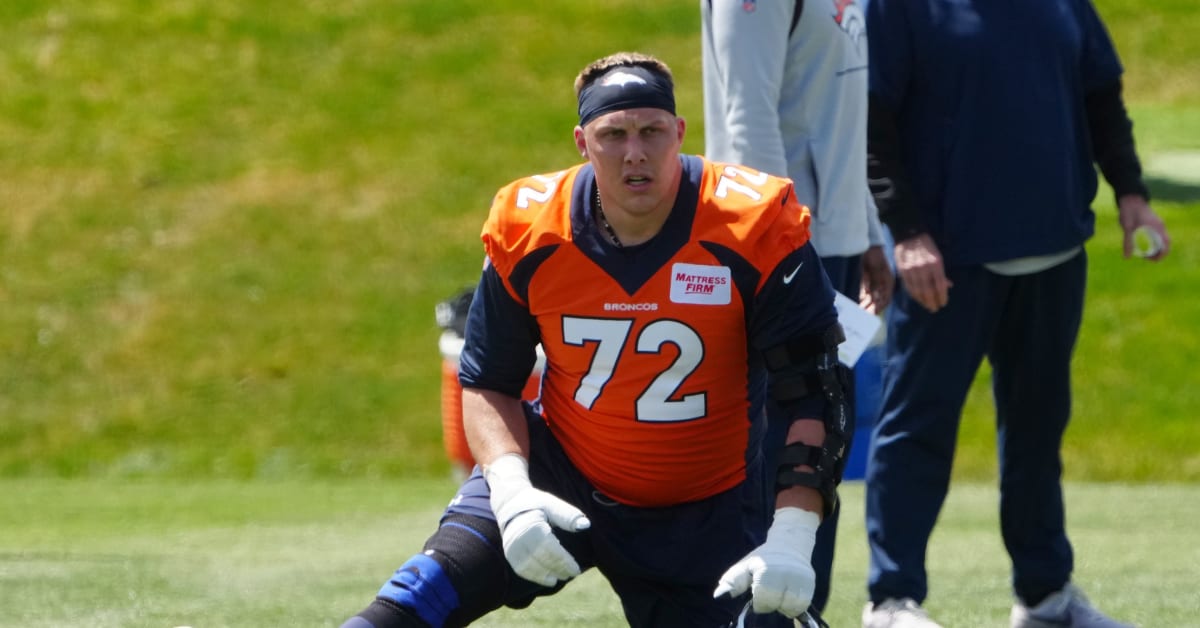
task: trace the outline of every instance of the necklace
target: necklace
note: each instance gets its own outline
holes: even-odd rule
[[[598,186],[595,191],[594,202],[598,218],[608,237],[612,244],[619,248],[623,248],[623,244],[618,237],[613,228],[607,220],[602,205]]]

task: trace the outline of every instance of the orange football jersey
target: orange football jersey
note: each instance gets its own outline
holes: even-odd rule
[[[809,212],[793,196],[790,181],[745,168],[713,163],[687,155],[678,201],[662,231],[646,244],[622,250],[602,240],[591,217],[594,176],[589,165],[518,180],[498,192],[482,234],[486,254],[512,299],[526,308],[536,322],[545,358],[540,401],[543,417],[573,463],[602,493],[630,506],[653,507],[698,500],[731,488],[745,479],[751,401],[750,372],[756,361],[750,319],[755,299],[777,266],[809,241]]]

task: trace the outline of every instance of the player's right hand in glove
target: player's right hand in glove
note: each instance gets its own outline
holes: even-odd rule
[[[512,453],[499,456],[484,468],[484,476],[490,487],[490,502],[501,532],[504,554],[514,571],[524,579],[550,587],[559,581],[568,580],[580,574],[580,566],[553,534],[551,525],[570,532],[577,532],[590,527],[590,522],[582,511],[556,496],[532,487],[529,477],[527,461],[519,454]]]
[[[815,587],[815,573],[811,563],[811,556],[820,519],[816,513],[793,507],[777,508],[765,542],[727,570],[722,576],[714,593],[714,598],[727,594],[735,597],[744,593],[747,589],[751,590],[753,611],[760,614],[778,612],[788,617],[797,617],[806,611],[811,602]]]

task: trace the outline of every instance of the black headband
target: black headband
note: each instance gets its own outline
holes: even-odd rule
[[[672,88],[665,78],[641,66],[618,66],[597,79],[580,92],[578,100],[579,125],[583,126],[600,115],[615,111],[637,108],[659,108],[675,114],[675,102]]]

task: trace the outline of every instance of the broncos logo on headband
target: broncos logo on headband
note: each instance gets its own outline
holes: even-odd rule
[[[624,72],[618,71],[609,74],[601,78],[599,84],[605,86],[610,86],[614,85],[623,86],[627,84],[647,84],[646,80],[636,75]]]
[[[645,107],[663,109],[675,115],[675,104],[673,90],[669,77],[660,76],[648,69],[636,66],[623,66],[610,70],[591,84],[581,89],[578,95],[579,105],[580,126],[584,126],[594,118],[612,111]]]

